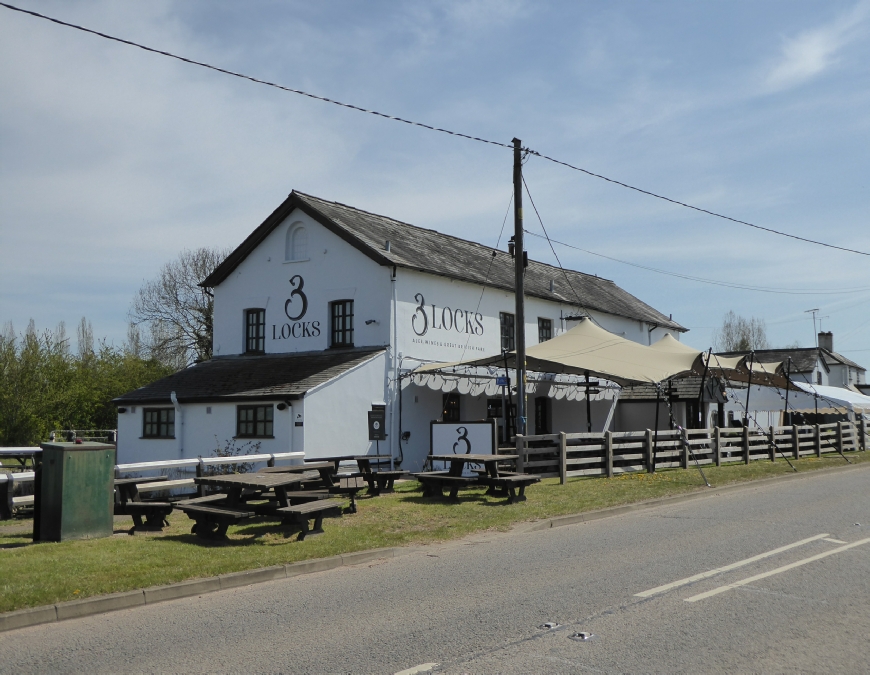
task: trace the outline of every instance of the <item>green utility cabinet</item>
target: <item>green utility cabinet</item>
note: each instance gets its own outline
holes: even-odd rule
[[[82,443],[42,443],[42,460],[36,475],[34,526],[34,540],[61,541],[112,536],[113,532],[115,446],[101,443],[86,442]]]

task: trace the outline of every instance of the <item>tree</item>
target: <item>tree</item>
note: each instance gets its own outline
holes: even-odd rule
[[[738,315],[732,310],[725,315],[722,326],[713,335],[713,349],[718,352],[745,351],[765,349],[770,349],[770,344],[766,336],[766,325],[763,319],[754,317],[747,319]]]
[[[11,323],[7,323],[0,335],[0,446],[30,446],[46,440],[51,430],[58,429],[111,429],[117,426],[117,412],[111,399],[170,374],[173,370],[154,360],[147,360],[129,352],[109,346],[102,340],[94,347],[91,325],[84,318],[79,326],[79,354],[73,354],[62,322],[55,331],[37,332],[32,320],[23,335],[17,336]]]
[[[128,337],[128,344],[139,344],[144,354],[176,369],[181,369],[194,362],[211,358],[213,330],[213,296],[210,291],[197,285],[204,279],[228,256],[230,249],[200,248],[194,251],[184,250],[175,260],[165,264],[157,278],[144,284],[134,298],[130,313],[131,325],[137,329],[141,326],[146,328],[143,334],[136,331]]]

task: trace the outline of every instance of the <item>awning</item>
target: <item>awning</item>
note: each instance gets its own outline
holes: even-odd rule
[[[667,348],[653,349],[611,333],[595,325],[591,320],[584,318],[573,328],[550,340],[528,347],[526,351],[526,370],[531,371],[559,374],[588,375],[622,384],[660,382],[675,376],[692,372],[693,366],[701,353],[696,350]],[[488,366],[516,368],[516,352],[511,352],[506,356],[500,354],[468,361],[461,364],[467,366]],[[453,364],[430,364],[421,368],[416,372],[423,372],[461,365]]]
[[[533,372],[594,376],[624,385],[662,382],[672,378],[690,374],[703,375],[707,354],[681,343],[668,334],[652,346],[645,346],[609,332],[596,325],[586,317],[577,326],[548,341],[528,347],[526,351],[526,370]],[[781,364],[753,363],[751,373],[745,357],[722,357],[711,354],[708,373],[732,382],[748,382],[785,388],[788,380],[781,374]],[[414,372],[456,372],[464,367],[486,366],[516,369],[515,351],[462,362],[426,364]]]
[[[860,414],[870,415],[870,396],[863,395],[844,388],[824,385],[818,385],[796,382],[794,384],[808,394],[813,403],[818,398],[819,413],[832,407],[831,412],[837,412],[841,413],[848,409]],[[797,411],[802,412],[814,412],[815,404]]]

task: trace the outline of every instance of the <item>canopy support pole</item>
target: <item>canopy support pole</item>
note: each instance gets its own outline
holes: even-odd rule
[[[617,389],[614,396],[613,400],[604,425],[602,431],[602,433],[608,430],[612,420],[621,391],[621,389]]]
[[[746,400],[745,411],[744,426],[748,428],[749,426],[749,418],[750,414],[749,409],[749,401],[751,389],[752,379],[752,371],[754,363],[754,349],[750,353],[749,377],[747,384],[747,395]]]
[[[587,425],[587,432],[592,433],[591,409],[590,390],[590,376],[589,371],[585,371],[585,391],[586,403]]]

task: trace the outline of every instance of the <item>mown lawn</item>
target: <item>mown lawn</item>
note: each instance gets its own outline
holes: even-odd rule
[[[132,522],[116,522],[116,535],[109,538],[58,543],[32,543],[29,531],[20,531],[33,524],[28,520],[0,521],[0,612],[232,572],[383,547],[438,542],[485,530],[506,531],[515,524],[706,489],[696,469],[666,470],[651,474],[626,474],[612,478],[576,478],[561,486],[555,478],[527,488],[528,501],[512,505],[485,495],[484,488],[462,492],[458,504],[422,498],[416,481],[399,484],[394,494],[358,499],[358,513],[326,521],[325,534],[297,542],[294,533],[267,520],[255,520],[230,528],[227,543],[204,542],[189,533],[192,522],[182,513],[170,514],[170,526],[161,533],[125,535]],[[779,476],[793,471],[780,457],[776,461],[703,468],[713,486]],[[846,464],[840,455],[792,460],[800,472]],[[867,452],[846,454],[854,464],[870,461]]]

